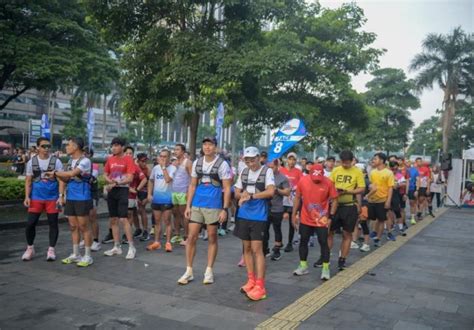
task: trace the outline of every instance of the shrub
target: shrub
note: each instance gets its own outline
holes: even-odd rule
[[[24,181],[16,178],[0,178],[0,201],[17,200],[24,200]]]
[[[13,171],[10,170],[0,169],[0,177],[5,178],[11,178],[15,177],[15,178],[19,175]]]

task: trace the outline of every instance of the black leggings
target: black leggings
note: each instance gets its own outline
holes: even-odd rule
[[[282,234],[281,225],[283,216],[283,212],[276,213],[272,213],[272,211],[269,215],[266,225],[263,244],[263,248],[264,252],[267,251],[268,247],[268,243],[270,235],[270,228],[272,224],[273,226],[275,238],[275,242],[279,242],[282,243]]]
[[[33,245],[36,233],[36,226],[40,217],[41,213],[28,213],[28,218],[26,228],[25,230],[27,242],[28,245]],[[58,213],[48,213],[47,216],[49,227],[49,247],[55,247],[58,239]]]
[[[441,193],[436,192],[432,192],[430,193],[431,199],[430,198],[431,202],[431,204],[430,202],[431,205],[435,196],[436,196],[436,202],[437,208],[440,208],[441,204]]]
[[[369,235],[370,233],[368,225],[368,220],[364,220],[359,222],[362,229],[363,234],[365,235]]]
[[[284,213],[288,213],[288,217],[289,221],[288,220],[289,225],[288,242],[288,243],[290,246],[293,242],[295,231],[292,222],[292,208],[290,207],[285,207],[285,209]]]
[[[300,236],[299,255],[301,261],[307,261],[308,253],[308,244],[310,237],[316,233],[318,238],[318,242],[320,246],[321,252],[322,262],[329,262],[330,254],[328,243],[328,228],[314,227],[308,226],[304,224],[300,224],[299,229]]]

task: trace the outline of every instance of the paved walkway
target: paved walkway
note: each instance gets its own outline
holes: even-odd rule
[[[139,252],[137,260],[127,261],[122,257],[106,258],[100,253],[94,254],[96,264],[86,269],[43,261],[47,242],[47,228],[40,227],[37,236],[37,257],[31,262],[19,262],[25,244],[22,230],[1,230],[0,255],[0,328],[35,328],[40,329],[60,326],[65,329],[187,328],[252,329],[308,292],[321,285],[318,270],[312,269],[310,275],[301,278],[291,275],[298,262],[297,252],[288,253],[278,262],[268,261],[267,280],[269,299],[257,303],[251,302],[238,292],[238,288],[245,280],[245,269],[235,267],[241,252],[240,242],[231,235],[220,239],[220,250],[215,268],[216,284],[205,287],[201,282],[205,264],[205,242],[199,242],[195,268],[195,282],[183,287],[175,283],[184,270],[184,249],[176,247],[174,253],[146,252],[144,243],[137,243]],[[364,276],[314,315],[301,324],[301,328],[400,327],[419,325],[434,325],[461,328],[474,324],[467,311],[473,311],[473,254],[467,253],[473,233],[469,218],[474,215],[472,211],[450,210],[375,269],[375,276]],[[61,225],[60,239],[57,250],[60,258],[70,253],[70,240],[66,225]],[[354,263],[366,254],[353,250],[349,262]],[[319,255],[319,248],[311,248],[309,261],[311,265]],[[332,268],[337,264],[337,253],[333,253]],[[101,221],[102,230],[107,222]]]

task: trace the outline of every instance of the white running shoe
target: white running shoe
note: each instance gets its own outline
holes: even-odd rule
[[[299,265],[297,269],[292,273],[297,276],[301,276],[304,275],[309,274],[309,272],[308,267],[304,267],[300,265]]]
[[[370,247],[369,245],[364,243],[360,248],[360,251],[363,252],[368,252],[370,251]]]
[[[214,279],[213,272],[211,271],[206,271],[204,275],[204,276],[203,284],[212,284],[214,283]]]
[[[64,264],[68,264],[77,263],[81,261],[82,259],[81,255],[77,255],[71,254],[70,256],[62,260],[63,265]]]
[[[93,264],[93,260],[92,257],[84,255],[82,258],[77,264],[78,267],[87,267]]]
[[[115,247],[111,249],[104,252],[104,255],[107,256],[121,255],[122,254],[122,250],[121,247]]]
[[[136,254],[136,248],[134,246],[130,246],[128,250],[128,252],[126,256],[127,261],[128,260],[131,260],[135,258]]]
[[[46,260],[49,261],[54,261],[56,260],[56,256],[54,247],[49,247],[47,252],[47,256]]]
[[[353,249],[359,249],[359,246],[356,242],[352,241],[351,240],[351,244],[350,248]]]
[[[191,272],[190,274],[186,272],[177,280],[178,284],[185,285],[194,280],[193,274]]]
[[[323,267],[321,274],[321,280],[329,280],[330,278],[330,272],[329,268],[325,269]]]
[[[35,253],[34,247],[32,246],[28,246],[26,250],[22,256],[22,260],[25,261],[29,261],[34,257]]]
[[[93,242],[91,247],[91,251],[96,252],[100,250],[101,248],[101,243],[94,241]]]

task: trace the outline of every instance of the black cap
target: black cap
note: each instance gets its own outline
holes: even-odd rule
[[[217,145],[217,139],[214,137],[208,137],[210,136],[206,137],[202,140],[202,143],[209,142],[213,143],[213,144]]]
[[[111,145],[118,144],[122,146],[125,146],[126,144],[126,140],[122,138],[118,137],[116,137],[111,141]]]
[[[83,150],[84,146],[84,140],[80,137],[72,137],[70,138],[69,139],[69,140],[76,144],[80,150]]]
[[[261,151],[260,156],[263,157],[268,157],[268,153],[265,151]]]
[[[148,160],[148,157],[146,153],[140,153],[137,155],[137,159],[142,161],[143,160]]]

